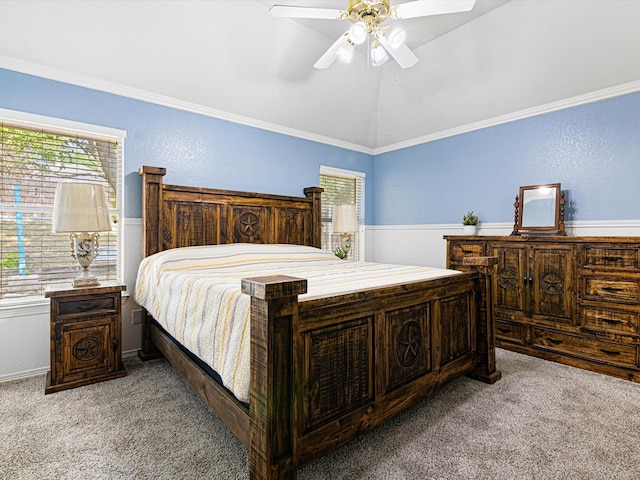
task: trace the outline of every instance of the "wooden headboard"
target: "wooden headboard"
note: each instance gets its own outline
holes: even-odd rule
[[[138,171],[142,177],[143,257],[171,248],[232,243],[276,243],[306,245],[321,248],[321,187],[304,188],[305,197],[295,197],[163,184],[166,168],[143,166]]]

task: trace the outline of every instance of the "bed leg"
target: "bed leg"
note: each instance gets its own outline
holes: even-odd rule
[[[270,276],[242,280],[242,292],[251,295],[250,423],[249,448],[250,479],[257,480],[296,479],[298,466],[296,453],[297,413],[296,397],[294,387],[295,368],[294,363],[294,326],[298,312],[297,296],[307,291],[307,280],[285,276]]]
[[[138,357],[144,361],[156,359],[162,357],[161,353],[153,343],[151,337],[151,315],[143,307],[142,312],[142,323],[141,348],[138,352]]]
[[[497,262],[497,257],[470,257],[463,260],[465,264],[473,267],[479,272],[480,276],[476,289],[476,310],[477,314],[476,333],[476,367],[467,376],[486,383],[492,384],[501,379],[501,372],[496,369],[494,331],[493,284],[493,276]]]

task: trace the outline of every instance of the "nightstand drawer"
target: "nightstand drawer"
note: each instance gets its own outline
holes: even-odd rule
[[[58,317],[67,316],[72,316],[81,315],[89,313],[93,314],[113,314],[118,313],[119,309],[118,301],[121,295],[97,295],[75,300],[69,299],[58,301]]]

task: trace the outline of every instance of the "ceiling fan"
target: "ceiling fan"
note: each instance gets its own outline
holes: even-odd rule
[[[349,0],[347,10],[298,6],[273,5],[270,10],[271,14],[277,17],[342,20],[347,19],[353,24],[317,61],[313,66],[318,69],[327,69],[338,57],[347,63],[351,60],[356,45],[360,45],[369,39],[369,58],[372,66],[384,65],[390,54],[402,68],[410,68],[418,62],[418,57],[405,45],[406,32],[398,27],[382,25],[387,18],[397,20],[442,14],[464,12],[472,9],[476,0],[416,0],[391,6],[389,0]]]

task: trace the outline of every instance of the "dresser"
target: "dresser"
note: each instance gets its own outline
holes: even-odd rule
[[[502,236],[445,236],[447,243],[447,267],[460,270],[468,269],[463,264],[464,257],[489,255],[498,257],[498,265],[493,284],[496,346],[585,369],[634,381],[640,383],[640,237]]]

